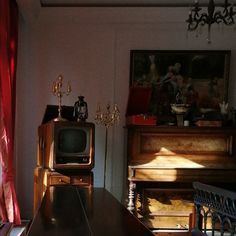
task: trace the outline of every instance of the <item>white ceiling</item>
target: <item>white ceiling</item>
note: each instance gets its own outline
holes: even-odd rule
[[[161,6],[172,6],[176,7],[181,6],[189,6],[194,3],[194,0],[40,0],[42,6],[46,7],[49,6]],[[200,5],[206,5],[209,1],[210,0],[199,0]],[[221,4],[225,1],[223,0],[216,0],[214,1],[216,5]],[[233,2],[236,0],[232,0],[228,2]]]
[[[181,6],[192,3],[191,2],[191,0],[163,0],[40,0],[42,6]]]
[[[189,7],[193,5],[195,0],[16,0],[18,4],[20,12],[25,20],[31,22],[36,18],[40,11],[46,8],[49,10],[55,7],[61,7],[59,8],[66,7]],[[199,0],[199,4],[202,6],[206,6],[210,0]],[[222,5],[224,2],[224,0],[215,0],[215,5]],[[229,2],[236,4],[236,0],[229,0]]]
[[[166,7],[191,6],[194,2],[196,0],[17,0],[18,4],[21,8],[33,9],[36,7],[69,7],[78,7],[89,6],[93,7],[100,6],[121,6],[125,7],[130,6],[139,6],[154,7],[152,6],[161,7]],[[209,0],[199,0],[199,4],[203,6],[208,4]],[[224,0],[216,0],[214,1],[216,5],[222,5],[224,2]],[[235,4],[236,0],[230,0],[228,1]]]

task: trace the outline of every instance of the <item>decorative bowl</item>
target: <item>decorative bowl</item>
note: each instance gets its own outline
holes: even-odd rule
[[[171,104],[171,109],[173,113],[178,114],[183,114],[187,113],[190,107],[190,105],[188,104]]]

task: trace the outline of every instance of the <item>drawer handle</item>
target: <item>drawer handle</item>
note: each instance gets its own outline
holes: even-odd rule
[[[67,182],[60,178],[59,181],[59,182],[63,183],[67,183]]]

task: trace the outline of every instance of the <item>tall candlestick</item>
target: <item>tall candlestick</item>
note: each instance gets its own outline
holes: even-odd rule
[[[58,97],[58,117],[53,120],[56,121],[64,121],[67,119],[62,118],[61,112],[62,110],[62,98],[64,94],[68,96],[72,90],[69,82],[67,83],[67,87],[66,91],[64,91],[62,90],[63,84],[63,79],[62,75],[59,75],[56,81],[54,81],[52,87],[52,91],[53,95]]]

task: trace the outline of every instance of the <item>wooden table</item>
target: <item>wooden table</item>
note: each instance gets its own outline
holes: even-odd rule
[[[57,235],[55,236],[67,235],[65,236],[79,235],[88,236],[86,235],[97,236],[138,236],[136,235],[148,236],[154,234],[146,227],[117,200],[106,190],[102,188],[86,188],[75,186],[49,186],[46,192],[41,205],[33,220],[28,232],[27,236],[45,236],[49,235],[52,236]]]

